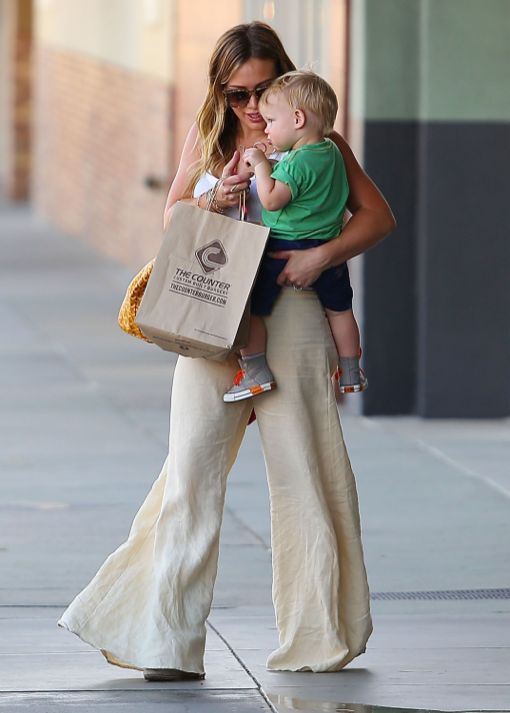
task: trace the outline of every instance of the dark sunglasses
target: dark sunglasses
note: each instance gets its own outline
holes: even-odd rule
[[[224,89],[223,92],[228,106],[234,108],[242,107],[243,108],[248,105],[252,95],[255,95],[258,101],[264,92],[270,85],[273,81],[271,80],[259,86],[252,90],[242,88],[238,89],[233,88],[229,89]]]

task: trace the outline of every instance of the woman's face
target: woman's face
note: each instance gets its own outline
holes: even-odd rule
[[[251,58],[237,69],[231,76],[225,90],[242,89],[253,90],[268,83],[276,77],[276,70],[274,60]],[[265,122],[258,110],[258,99],[255,94],[251,94],[248,104],[244,106],[231,107],[231,109],[239,120],[242,127],[249,131],[258,130],[256,129],[264,130],[265,126]]]

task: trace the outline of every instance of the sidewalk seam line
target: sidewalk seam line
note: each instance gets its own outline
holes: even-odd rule
[[[368,427],[373,428],[377,428],[383,432],[389,432],[398,435],[402,440],[414,445],[421,450],[450,466],[459,474],[467,476],[483,484],[502,495],[506,498],[510,500],[510,491],[491,478],[486,476],[463,465],[451,457],[435,446],[431,445],[422,439],[401,432],[396,428],[390,428],[365,416],[361,416],[363,423]]]
[[[273,705],[267,696],[260,683],[252,673],[240,657],[234,650],[227,640],[211,622],[207,619],[207,624],[215,633],[225,645],[232,655],[256,685],[257,688],[260,694],[265,701],[269,708],[274,713],[278,713],[277,709]]]
[[[269,553],[271,553],[271,548],[260,535],[243,521],[242,519],[235,511],[232,507],[225,505],[225,511],[240,525],[256,539],[265,549]]]
[[[429,453],[446,464],[451,466],[462,474],[463,474],[486,485],[508,499],[510,499],[510,491],[505,488],[491,478],[483,475],[459,463],[435,446],[430,445],[421,439],[413,439],[419,448]]]

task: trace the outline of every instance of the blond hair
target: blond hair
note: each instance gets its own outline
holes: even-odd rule
[[[312,112],[321,122],[320,128],[325,135],[332,132],[338,109],[338,101],[332,88],[323,78],[311,71],[305,70],[290,71],[276,79],[263,94],[260,100],[261,105],[266,105],[270,97],[282,94],[292,109]]]
[[[225,32],[218,40],[211,56],[209,67],[209,81],[207,93],[203,103],[197,114],[198,139],[197,143],[201,158],[191,167],[188,191],[191,192],[201,175],[206,172],[219,175],[225,165],[231,158],[236,148],[236,136],[238,125],[238,120],[231,108],[227,106],[223,91],[235,71],[251,58],[274,61],[276,76],[295,68],[285,51],[280,39],[274,30],[268,25],[258,21],[249,23],[238,25]]]

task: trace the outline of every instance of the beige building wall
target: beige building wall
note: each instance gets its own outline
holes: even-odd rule
[[[171,119],[173,111],[174,0],[37,0],[35,30],[35,98],[33,122],[35,129],[33,192],[36,209],[69,234],[84,237],[105,253],[134,266],[153,256],[160,244],[162,216],[168,179],[172,171],[172,142]]]
[[[172,82],[174,53],[172,40],[176,0],[35,0],[37,15],[37,35],[39,42],[59,50],[81,54],[132,72],[139,72],[163,82]]]

